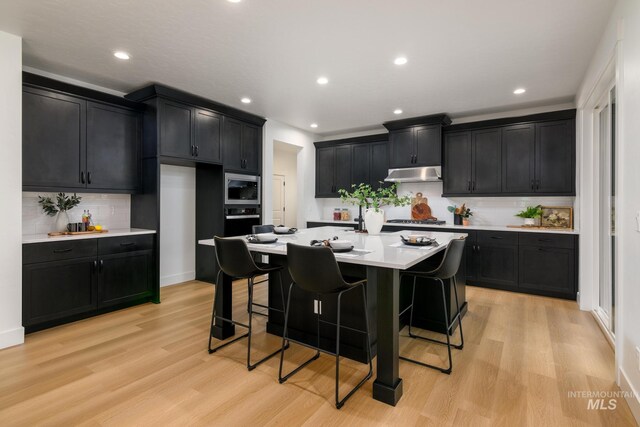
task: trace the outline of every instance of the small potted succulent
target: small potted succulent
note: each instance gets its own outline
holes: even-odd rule
[[[525,209],[515,215],[516,216],[524,219],[524,226],[535,226],[537,221],[542,216],[542,211],[541,204],[537,206],[529,206]]]
[[[448,210],[454,214],[454,225],[460,225],[469,226],[469,219],[473,214],[470,208],[466,207],[466,204],[463,204],[460,208],[454,205],[448,207]]]

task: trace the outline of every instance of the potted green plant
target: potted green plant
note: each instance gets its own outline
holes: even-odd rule
[[[542,214],[542,209],[540,204],[536,206],[529,206],[525,209],[515,215],[516,216],[524,219],[524,226],[536,226],[536,220],[540,218]]]
[[[469,219],[473,214],[470,208],[466,207],[466,204],[463,204],[460,208],[455,205],[449,206],[448,210],[454,214],[454,225],[460,225],[469,226]]]
[[[359,206],[360,210],[365,209],[364,218],[367,231],[371,234],[379,234],[382,228],[384,221],[384,213],[382,209],[383,206],[405,206],[411,203],[411,196],[397,196],[397,182],[387,187],[381,187],[376,190],[372,188],[370,184],[353,184],[350,192],[345,189],[339,189],[338,191],[343,202]],[[360,229],[362,230],[361,218],[363,217],[361,212],[359,220]]]
[[[57,193],[55,203],[51,197],[46,197],[38,196],[38,202],[47,216],[57,216],[56,221],[56,231],[60,231],[63,232],[67,230],[67,226],[69,222],[68,211],[80,204],[81,198],[75,194],[72,196],[68,196],[64,193]]]

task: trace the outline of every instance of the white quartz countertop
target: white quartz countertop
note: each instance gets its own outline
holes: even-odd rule
[[[281,255],[286,255],[287,243],[297,243],[303,245],[309,245],[312,240],[325,240],[336,236],[340,239],[350,240],[353,244],[354,250],[347,253],[335,253],[336,258],[339,262],[403,270],[409,268],[443,250],[451,240],[467,236],[462,233],[434,232],[419,233],[436,239],[439,244],[437,247],[413,247],[402,244],[400,235],[416,234],[416,231],[383,232],[379,235],[372,235],[361,233],[339,227],[326,226],[308,229],[303,229],[292,235],[272,235],[278,238],[277,242],[269,244],[248,243],[248,247],[252,251],[268,254]],[[215,246],[213,239],[206,239],[197,242],[202,245]],[[244,239],[245,235],[237,237]]]
[[[464,232],[464,230],[500,231],[521,232],[546,233],[559,234],[571,234],[575,235],[579,234],[579,230],[574,229],[570,230],[562,229],[549,229],[527,228],[516,228],[504,226],[480,225],[471,225],[467,226],[448,224],[441,225],[427,224],[402,224],[385,222],[383,225],[402,228],[412,227],[425,228],[440,228],[448,230],[453,229],[457,231]],[[357,221],[319,220],[309,220],[306,222],[333,224],[340,224],[352,226],[357,224]]]
[[[152,230],[133,228],[127,229],[110,229],[107,233],[102,233],[78,235],[69,235],[55,236],[51,237],[46,234],[23,235],[22,242],[25,244],[49,242],[89,239],[114,237],[138,235],[151,234],[155,234],[156,230]]]

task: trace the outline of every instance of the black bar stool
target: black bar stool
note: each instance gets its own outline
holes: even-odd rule
[[[217,277],[213,306],[208,350],[210,354],[226,346],[243,338],[248,337],[247,366],[249,371],[280,352],[280,349],[272,353],[255,363],[251,365],[251,347],[253,308],[255,306],[284,313],[285,304],[284,291],[281,274],[282,266],[277,266],[261,263],[256,263],[252,257],[244,240],[236,238],[222,238],[214,236],[216,257],[220,268]],[[216,304],[218,296],[218,285],[222,283],[222,273],[226,274],[234,280],[247,279],[248,289],[249,324],[248,325],[216,315]],[[278,273],[282,295],[282,310],[253,302],[254,285],[268,281],[254,282],[255,277],[267,274],[273,272]],[[216,320],[247,328],[247,333],[212,349],[213,329]]]
[[[419,339],[445,345],[447,345],[449,364],[447,368],[439,367],[401,356],[400,359],[414,363],[423,366],[438,370],[449,375],[452,370],[452,359],[451,348],[462,349],[464,344],[462,329],[460,308],[459,306],[456,280],[455,276],[458,272],[465,246],[465,238],[453,240],[449,243],[445,251],[444,256],[439,266],[432,271],[424,272],[410,270],[401,273],[401,276],[409,276],[413,277],[413,287],[411,304],[400,313],[400,317],[410,309],[409,336],[414,339]],[[417,278],[431,279],[440,283],[442,293],[444,313],[444,318],[446,330],[446,342],[425,337],[418,336],[412,333],[413,310],[415,295],[415,290]],[[456,304],[457,314],[450,322],[444,280],[453,281],[454,295]],[[451,329],[454,325],[457,319],[460,332],[460,345],[452,344],[450,339]]]
[[[272,225],[253,225],[252,228],[252,233],[254,234],[273,233],[276,226]]]
[[[293,281],[290,285],[285,314],[285,320],[279,371],[279,380],[281,384],[310,363],[319,358],[321,352],[336,356],[335,397],[336,408],[340,409],[344,404],[372,375],[372,365],[370,343],[368,313],[364,286],[366,279],[351,283],[346,282],[341,273],[334,255],[330,248],[305,246],[287,243],[287,253],[289,268]],[[365,331],[352,328],[347,329],[366,335],[367,357],[369,370],[366,376],[340,401],[339,396],[340,337],[340,328],[348,328],[341,325],[341,300],[344,293],[358,288],[361,289],[365,316]],[[336,324],[319,319],[320,315],[316,313],[317,329],[317,347],[287,338],[287,332],[291,295],[294,284],[308,292],[318,295],[337,293],[337,320]],[[285,376],[282,376],[285,346],[290,341],[316,350],[316,354],[311,358]],[[336,353],[320,349],[320,322],[336,326]]]

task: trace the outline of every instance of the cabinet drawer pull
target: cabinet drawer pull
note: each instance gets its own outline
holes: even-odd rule
[[[125,247],[127,247],[135,245],[135,243],[133,242],[129,242],[125,243],[121,243],[120,246]]]
[[[538,241],[543,242],[548,242],[552,241],[552,239],[544,238],[539,238]]]
[[[503,237],[493,236],[491,236],[492,239],[501,240],[503,239]]]
[[[538,251],[543,252],[548,252],[548,250],[543,248],[538,248]]]
[[[53,253],[67,253],[72,251],[74,249],[72,248],[69,248],[65,249],[59,249],[53,250]]]

